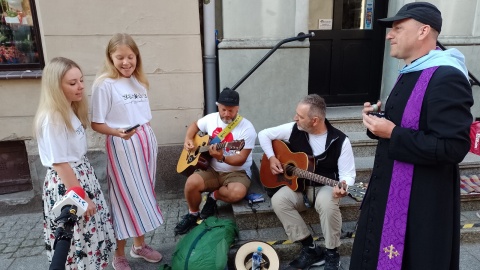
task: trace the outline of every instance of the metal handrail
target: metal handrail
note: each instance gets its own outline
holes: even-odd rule
[[[480,82],[471,72],[467,70],[469,78],[469,79],[471,86],[478,85],[476,86],[480,86]],[[437,40],[437,46],[441,48],[442,50],[446,50],[447,48]]]
[[[308,34],[305,34],[301,32],[295,37],[285,39],[281,41],[272,48],[259,62],[232,87],[229,89],[234,90],[244,82],[257,68],[275,52],[279,47],[285,43],[286,43],[297,40],[302,41],[306,39],[307,38],[313,37],[315,34],[312,32]]]

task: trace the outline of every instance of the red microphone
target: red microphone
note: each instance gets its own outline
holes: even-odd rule
[[[84,190],[81,186],[76,186],[69,188],[66,192],[66,194],[70,192],[71,191],[75,192],[75,193],[83,199],[85,199],[86,194]]]
[[[76,211],[76,216],[81,216],[87,210],[88,204],[84,199],[86,194],[82,187],[78,186],[73,187],[68,189],[64,196],[59,200],[55,204],[52,209],[53,212],[56,217],[59,217],[61,213],[64,206],[76,206],[77,210]]]

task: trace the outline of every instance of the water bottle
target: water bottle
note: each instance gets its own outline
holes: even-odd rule
[[[262,248],[260,245],[257,249],[257,251],[253,253],[252,260],[252,270],[261,270],[262,254]]]

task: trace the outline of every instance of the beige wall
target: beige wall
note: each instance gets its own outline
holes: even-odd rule
[[[182,144],[186,126],[203,115],[203,74],[198,5],[197,1],[182,0],[170,1],[147,0],[143,1],[98,1],[94,0],[78,1],[53,0],[43,1],[36,0],[45,57],[46,62],[56,56],[68,57],[79,63],[84,72],[87,91],[90,95],[92,82],[103,61],[103,55],[107,42],[115,32],[125,32],[131,34],[139,45],[147,75],[151,84],[150,99],[153,117],[152,124],[157,136],[159,145]],[[0,80],[0,90],[3,97],[0,101],[0,125],[5,128],[0,129],[0,140],[32,139],[31,125],[36,109],[39,96],[40,80],[32,79],[28,80]],[[103,148],[103,139],[89,130],[89,145],[90,149]],[[30,154],[37,152],[35,142],[28,142]]]

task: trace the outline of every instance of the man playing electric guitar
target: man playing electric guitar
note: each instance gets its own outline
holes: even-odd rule
[[[306,269],[313,265],[321,265],[325,263],[325,270],[339,270],[340,258],[337,248],[341,245],[340,239],[342,223],[341,213],[339,207],[339,200],[347,194],[345,190],[335,186],[322,185],[306,180],[304,191],[300,190],[294,191],[287,186],[281,187],[272,197],[272,206],[277,216],[282,223],[287,235],[292,242],[299,241],[303,247],[300,255],[289,265],[295,268]],[[326,105],[324,99],[318,95],[313,94],[305,97],[298,103],[293,122],[263,130],[258,134],[260,144],[266,156],[269,160],[270,168],[273,174],[284,174],[284,166],[276,157],[272,147],[272,140],[279,140],[288,141],[291,152],[303,152],[315,159],[315,173],[345,183],[349,186],[354,184],[354,180],[356,175],[352,148],[348,137],[330,124],[326,118]],[[305,211],[312,203],[319,214],[322,231],[325,238],[326,250],[316,245],[310,231],[298,212]]]
[[[212,138],[210,142],[209,153],[212,159],[207,170],[198,170],[189,176],[185,184],[184,192],[189,211],[176,226],[174,230],[175,234],[185,234],[197,224],[198,217],[205,219],[215,213],[216,205],[216,200],[221,200],[231,204],[244,198],[250,185],[252,159],[251,152],[255,144],[256,132],[251,122],[239,115],[239,94],[235,91],[226,88],[220,94],[217,104],[219,112],[209,114],[190,125],[187,130],[184,144],[184,148],[189,151],[195,148],[194,137],[200,131],[206,133]],[[229,149],[217,149],[215,144],[224,141],[230,142],[234,140],[244,140],[245,144],[240,153]],[[202,199],[200,194],[206,191],[210,192],[201,213],[199,207]]]

